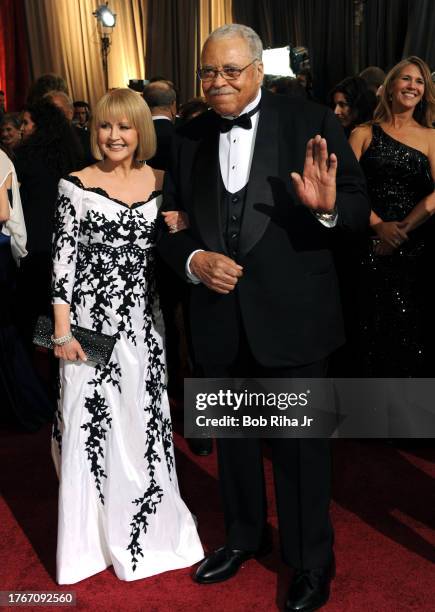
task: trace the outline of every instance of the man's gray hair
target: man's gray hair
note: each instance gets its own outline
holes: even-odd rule
[[[45,93],[43,97],[47,99],[51,100],[54,98],[59,98],[63,100],[65,104],[70,110],[74,110],[73,100],[71,99],[69,95],[62,91],[58,90],[52,90],[46,93]]]
[[[150,108],[169,108],[176,100],[176,91],[166,83],[158,81],[145,85],[143,92],[143,97]]]
[[[210,42],[218,39],[240,37],[245,40],[254,59],[262,60],[263,45],[261,40],[257,33],[250,27],[240,24],[226,24],[216,29],[209,35],[204,44],[204,47]]]

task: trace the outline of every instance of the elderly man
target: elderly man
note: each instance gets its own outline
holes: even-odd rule
[[[260,89],[263,77],[262,44],[254,30],[234,23],[215,30],[205,42],[198,73],[210,110],[187,125],[174,152],[174,161],[165,183],[164,208],[184,211],[191,226],[183,231],[163,233],[158,243],[162,256],[180,275],[191,281],[190,320],[195,359],[206,377],[324,377],[328,355],[344,341],[336,275],[330,248],[332,226],[351,232],[365,229],[370,210],[360,169],[331,110],[302,100],[276,96]],[[275,478],[280,540],[283,560],[295,569],[285,609],[303,611],[319,609],[327,600],[334,569],[333,533],[329,517],[330,473],[328,440],[306,439],[270,439]],[[209,555],[197,569],[195,577],[199,583],[212,583],[232,577],[246,560],[268,552],[270,545],[260,440],[253,439],[220,439],[217,446],[226,531],[226,545]]]

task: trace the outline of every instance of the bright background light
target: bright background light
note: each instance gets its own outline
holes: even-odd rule
[[[290,67],[290,50],[289,45],[285,47],[279,48],[265,49],[263,52],[264,74],[282,76],[289,76],[293,77],[295,76]]]
[[[96,15],[98,19],[99,19],[104,27],[115,27],[116,17],[108,7],[104,5],[97,8]]]

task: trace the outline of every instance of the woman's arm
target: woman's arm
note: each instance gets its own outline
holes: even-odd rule
[[[7,190],[10,186],[11,182],[11,175],[9,174],[2,183],[0,187],[0,223],[8,221],[10,217],[10,207],[8,195]]]
[[[70,184],[65,185],[60,182],[59,193],[56,205],[53,245],[53,294],[52,298],[54,314],[54,339],[64,338],[70,336],[70,306],[74,282],[78,244],[79,225],[81,202],[83,194],[82,190],[76,189]],[[55,356],[64,360],[75,361],[79,359],[86,361],[86,356],[77,340],[71,338],[61,346],[55,344],[54,349]]]
[[[67,304],[53,304],[54,316],[54,339],[65,338],[71,335],[70,318],[70,306]],[[76,361],[79,359],[83,361],[87,361],[87,358],[79,342],[72,336],[71,339],[61,346],[54,346],[54,355],[58,358],[70,361]]]
[[[370,226],[382,242],[396,249],[403,241],[407,239],[406,231],[402,228],[400,223],[396,222],[385,222],[372,210],[370,214]],[[370,145],[372,137],[372,131],[371,126],[361,126],[353,130],[349,138],[349,143],[358,161]]]
[[[403,222],[407,232],[414,230],[426,221],[435,213],[435,191],[432,191],[429,195],[422,199],[405,218]],[[435,184],[435,130],[431,129],[428,129],[429,134],[429,151],[428,155],[431,168],[431,172],[432,178]]]
[[[370,144],[372,137],[372,131],[370,126],[363,125],[356,128],[352,131],[349,137],[349,143],[358,161],[360,161],[360,159],[363,154],[367,149]]]
[[[403,221],[399,222],[393,221],[385,222],[372,210],[370,217],[370,226],[384,244],[385,243],[391,247],[395,248],[399,247],[402,243],[408,239],[407,233],[407,229]]]

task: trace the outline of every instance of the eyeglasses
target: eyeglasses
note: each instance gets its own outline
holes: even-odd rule
[[[211,81],[216,79],[218,75],[222,76],[226,80],[234,80],[240,77],[241,73],[255,62],[260,60],[256,58],[243,68],[239,68],[231,66],[226,66],[221,70],[211,67],[201,67],[197,69],[197,73],[198,77],[201,81]]]

